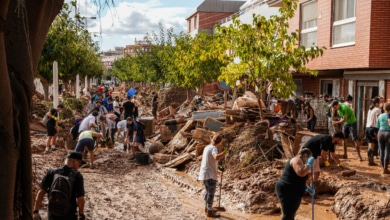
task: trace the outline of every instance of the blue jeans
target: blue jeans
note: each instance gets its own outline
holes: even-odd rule
[[[387,169],[388,168],[390,153],[390,131],[383,130],[379,130],[378,136],[378,140],[380,151],[380,161],[382,164],[383,168]]]
[[[216,190],[217,184],[217,180],[211,179],[207,179],[209,180],[204,180],[203,183],[204,184],[206,189],[206,193],[204,198],[206,202],[206,206],[208,210],[212,210],[212,208],[214,197]]]

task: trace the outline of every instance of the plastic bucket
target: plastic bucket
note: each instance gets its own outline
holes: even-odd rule
[[[137,164],[141,165],[145,165],[149,164],[149,155],[148,153],[144,153],[139,152],[135,153],[135,159]]]

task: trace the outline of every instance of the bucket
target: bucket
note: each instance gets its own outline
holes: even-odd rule
[[[149,164],[149,155],[148,153],[144,153],[139,152],[135,153],[135,159],[137,164],[141,165],[145,165]]]

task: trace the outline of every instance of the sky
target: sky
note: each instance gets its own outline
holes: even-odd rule
[[[175,33],[186,32],[187,26],[186,18],[204,0],[114,0],[116,6],[105,7],[99,15],[98,8],[93,2],[100,0],[78,0],[78,4],[79,12],[82,17],[86,17],[86,24],[89,31],[94,36],[94,40],[99,42],[100,47],[102,51],[114,50],[114,47],[124,47],[128,45],[134,44],[135,38],[137,41],[143,39],[146,33],[159,32],[159,23],[162,23],[166,30],[173,25]],[[91,17],[97,17],[93,20]],[[99,1],[104,2],[104,0]],[[65,1],[69,2],[70,0]]]

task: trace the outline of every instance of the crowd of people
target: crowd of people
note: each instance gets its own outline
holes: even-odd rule
[[[329,95],[324,95],[324,99],[328,104],[328,109],[327,114],[328,120],[329,134],[318,134],[311,137],[301,148],[296,156],[287,161],[285,168],[281,177],[276,184],[275,189],[278,198],[280,202],[283,213],[282,219],[294,219],[296,212],[300,205],[301,200],[306,191],[311,195],[315,194],[314,184],[318,181],[320,173],[320,159],[322,159],[325,167],[331,166],[329,159],[332,159],[341,169],[345,166],[339,159],[335,153],[335,146],[339,143],[343,142],[343,159],[348,158],[347,143],[350,136],[355,146],[358,160],[362,161],[360,150],[360,144],[357,132],[357,120],[352,105],[353,97],[349,95],[344,103],[336,99],[332,100]],[[380,155],[380,165],[382,170],[382,174],[390,174],[388,169],[390,157],[390,103],[385,103],[383,98],[376,97],[371,100],[371,104],[368,112],[365,133],[366,139],[368,143],[367,157],[369,166],[373,166],[377,165],[374,161],[374,156]],[[301,105],[303,114],[307,115],[307,129],[313,131],[313,125],[309,122],[315,121],[314,110],[307,102]]]

